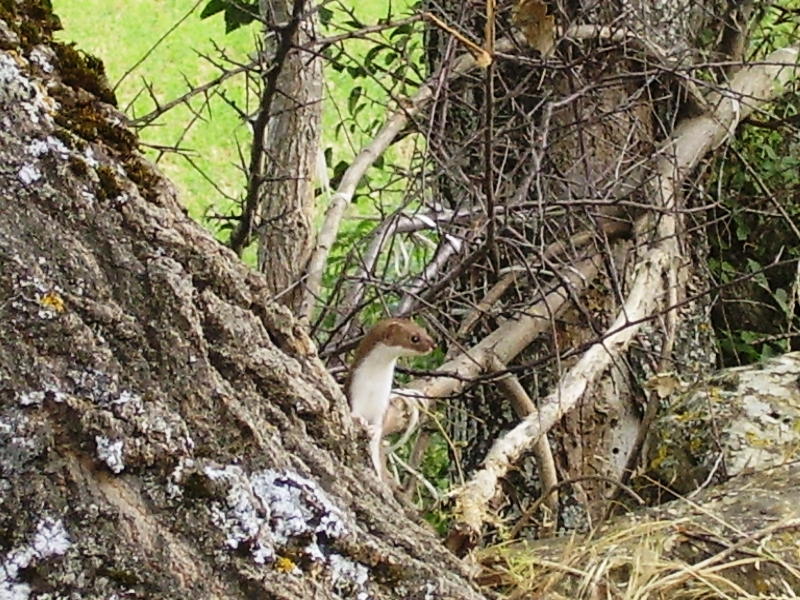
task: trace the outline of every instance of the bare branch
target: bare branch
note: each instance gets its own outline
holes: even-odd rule
[[[316,248],[309,262],[305,296],[300,311],[301,317],[310,315],[320,290],[323,271],[331,248],[337,236],[345,210],[351,201],[357,187],[366,172],[383,153],[408,123],[433,97],[440,74],[436,74],[423,84],[414,96],[402,104],[386,121],[383,127],[371,142],[361,150],[345,172],[331,200],[318,236]],[[476,62],[471,54],[465,54],[458,58],[448,72],[451,78],[459,77],[469,72],[476,67]],[[512,47],[508,41],[508,49]]]
[[[550,318],[561,313],[567,307],[571,294],[564,285],[569,285],[575,293],[579,293],[596,277],[600,267],[600,261],[590,257],[576,264],[562,273],[562,283],[518,316],[507,321],[468,351],[461,354],[442,365],[435,376],[427,377],[414,381],[404,387],[415,391],[425,407],[436,399],[443,398],[456,394],[468,386],[475,377],[489,368],[495,358],[505,363],[509,362],[550,326]],[[384,426],[386,435],[402,430],[406,424],[402,410],[402,401],[393,400]]]
[[[558,514],[559,495],[557,491],[558,485],[558,478],[552,451],[546,435],[542,435],[534,445],[533,452],[539,473],[543,500],[550,510],[550,514],[554,516]],[[517,377],[510,373],[506,373],[497,380],[497,384],[509,400],[517,416],[522,419],[535,412],[537,408]],[[493,370],[500,372],[506,370],[506,365],[496,359],[491,366]],[[554,529],[555,523],[554,521],[550,529]]]
[[[331,199],[317,239],[316,247],[308,264],[305,296],[301,305],[300,316],[309,317],[320,293],[322,276],[331,248],[337,237],[346,208],[352,200],[355,190],[366,172],[406,126],[432,99],[444,73],[448,79],[455,80],[471,72],[480,65],[471,49],[454,60],[452,66],[435,73],[427,80],[411,98],[401,102],[397,110],[390,115],[379,132],[370,143],[361,150],[345,172]],[[617,42],[628,40],[641,46],[644,51],[668,64],[667,54],[656,45],[623,28],[588,25],[578,25],[559,32],[566,38],[583,39],[600,39]],[[497,40],[494,46],[494,53],[499,54],[511,51],[525,43],[523,35],[517,32],[514,36]],[[698,102],[704,102],[704,98],[688,80],[686,86]],[[353,292],[348,305],[353,306],[358,304],[361,290]],[[369,252],[368,256],[378,256],[373,252]],[[372,267],[366,262],[367,271]],[[500,207],[495,207],[498,214]]]
[[[656,310],[660,299],[665,294],[663,275],[679,254],[676,235],[676,218],[668,214],[661,217],[657,227],[657,242],[640,262],[629,294],[621,310],[602,341],[593,345],[561,379],[555,391],[542,401],[537,411],[529,416],[495,444],[486,459],[484,465],[457,494],[458,521],[450,534],[457,545],[474,543],[479,537],[488,503],[496,493],[498,481],[525,450],[552,427],[565,414],[572,409],[589,386],[618,358],[638,332],[642,321]],[[757,104],[770,100],[783,92],[783,87],[796,77],[798,69],[798,49],[786,48],[775,52],[768,57],[764,64],[747,67],[734,76],[729,89],[709,99],[715,111],[683,121],[664,147],[659,162],[655,193],[665,208],[674,206],[681,182],[708,152],[714,149],[732,134],[740,120],[752,112]]]
[[[251,63],[226,70],[221,74],[215,78],[201,85],[194,87],[182,95],[162,105],[158,103],[153,96],[153,100],[156,105],[156,109],[140,117],[133,119],[133,124],[140,127],[148,125],[161,116],[177,106],[186,103],[194,97],[200,94],[203,94],[216,87],[232,77],[239,74],[253,69],[257,66],[259,61],[252,61]]]
[[[461,252],[464,245],[464,239],[448,234],[443,234],[443,240],[432,259],[428,264],[423,271],[410,285],[405,288],[405,293],[397,309],[397,314],[408,314],[412,312],[413,308],[416,304],[418,295],[435,281],[436,277],[444,267],[451,257]]]
[[[264,172],[265,136],[267,132],[267,125],[271,117],[271,107],[277,91],[277,83],[282,69],[293,46],[293,40],[303,18],[303,0],[295,0],[292,16],[288,23],[281,31],[279,45],[276,51],[272,66],[267,72],[259,106],[259,112],[253,124],[253,140],[249,167],[247,188],[242,215],[236,229],[232,232],[229,245],[238,255],[251,240],[255,215],[258,210],[259,191],[263,182]]]

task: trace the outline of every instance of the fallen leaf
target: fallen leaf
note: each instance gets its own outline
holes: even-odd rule
[[[655,391],[659,398],[663,399],[672,395],[675,391],[683,388],[682,382],[672,373],[659,373],[647,380],[644,384],[646,388]]]
[[[513,22],[522,32],[529,45],[545,55],[551,51],[555,44],[555,21],[553,15],[547,15],[547,5],[542,0],[518,0],[513,12]]]

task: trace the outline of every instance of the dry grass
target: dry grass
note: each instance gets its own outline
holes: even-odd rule
[[[725,540],[685,519],[630,523],[603,534],[582,539],[577,536],[526,543],[503,544],[486,549],[478,556],[483,568],[481,583],[509,599],[566,598],[570,599],[665,600],[800,598],[800,552],[796,532],[800,524],[797,520],[786,520],[769,525],[751,534]]]

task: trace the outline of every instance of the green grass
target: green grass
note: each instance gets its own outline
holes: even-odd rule
[[[121,82],[117,90],[119,106],[131,116],[140,116],[154,109],[154,103],[145,90],[144,81],[149,83],[161,104],[185,94],[190,84],[197,85],[213,78],[219,73],[202,55],[219,58],[214,42],[232,59],[245,62],[254,49],[258,28],[250,25],[225,36],[221,14],[202,21],[198,15],[207,1],[178,0],[53,0],[54,10],[61,18],[65,30],[59,33],[60,40],[75,42],[78,48],[103,59],[112,86],[150,50],[165,33],[176,27],[147,58]],[[221,97],[215,95],[203,111],[200,98],[192,101],[199,118],[183,106],[174,109],[141,132],[141,140],[147,144],[170,147],[177,144],[198,168],[194,169],[185,156],[146,149],[147,154],[178,187],[181,197],[191,216],[218,231],[215,223],[204,219],[208,212],[229,213],[234,204],[225,197],[242,198],[245,178],[240,168],[240,151],[247,159],[251,133]],[[348,98],[354,85],[363,86],[365,98],[386,102],[386,93],[378,82],[360,77],[356,84],[347,71],[339,72],[327,69],[329,95],[326,99],[323,118],[323,147],[331,147],[331,166],[343,161],[349,162],[384,116],[380,104],[369,104],[358,115],[359,126],[352,132],[336,125],[349,118]],[[225,97],[244,110],[255,111],[253,94],[246,91],[243,78],[239,77],[224,86]],[[358,9],[358,17],[366,23],[372,23],[386,15],[386,2],[366,2]],[[350,48],[355,57],[362,56],[369,50],[370,44],[356,42]],[[371,212],[372,202],[363,201],[358,213]],[[385,175],[374,168],[370,176],[377,181]],[[397,160],[397,152],[386,155],[389,160]]]
[[[79,48],[103,59],[112,86],[176,23],[193,7],[193,2],[181,1],[53,0],[54,9],[61,18],[64,28],[59,36],[62,40],[75,42]],[[217,56],[212,40],[217,40],[233,58],[243,59],[253,46],[254,28],[243,29],[224,37],[220,22],[215,19],[200,21],[198,9],[191,15],[156,48],[148,58],[119,85],[117,92],[120,107],[130,115],[143,115],[155,107],[146,93],[142,94],[145,79],[153,86],[154,93],[162,103],[178,97],[188,89],[186,81],[198,84],[213,78],[218,71],[199,55]],[[194,118],[188,107],[178,107],[141,132],[141,139],[146,143],[167,146],[180,145],[199,168],[228,196],[239,197],[244,180],[237,164],[236,139],[247,148],[250,134],[220,97],[215,97],[200,119],[184,134],[187,124]],[[194,218],[200,219],[208,207],[222,211],[229,209],[230,202],[180,155],[147,150],[148,154],[177,186],[184,204]],[[226,85],[226,92],[231,99],[241,103],[244,97],[243,85]],[[195,101],[194,106],[201,108],[201,101]]]

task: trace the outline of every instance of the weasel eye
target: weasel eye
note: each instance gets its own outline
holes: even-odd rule
[[[415,344],[420,342],[420,336],[418,335],[413,335],[411,338],[412,343],[414,343]]]

